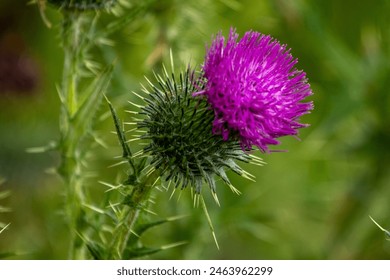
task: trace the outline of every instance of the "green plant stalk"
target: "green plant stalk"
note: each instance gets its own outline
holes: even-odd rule
[[[87,22],[85,16],[81,13],[73,11],[67,11],[63,13],[62,31],[61,36],[64,53],[64,59],[63,74],[60,92],[61,105],[60,128],[61,139],[59,147],[61,155],[61,164],[59,168],[59,173],[65,182],[66,190],[65,212],[70,230],[69,259],[76,259],[84,258],[84,253],[77,249],[78,230],[78,222],[82,214],[82,206],[84,202],[83,179],[80,148],[79,150],[80,140],[86,133],[81,127],[77,126],[77,119],[76,115],[78,106],[79,88],[79,82],[81,78],[80,68],[82,63],[81,59],[82,49],[86,45],[82,43],[84,35],[83,28]]]
[[[108,35],[124,26],[134,18],[139,13],[145,11],[147,1],[133,8],[129,14],[110,24],[103,31],[95,29],[100,12],[96,10],[87,12],[75,9],[60,9],[62,16],[60,39],[64,54],[62,81],[58,88],[58,92],[61,103],[59,124],[60,132],[60,139],[55,147],[59,150],[61,158],[58,174],[62,177],[65,187],[65,205],[64,210],[70,238],[68,259],[85,259],[91,256],[90,238],[91,228],[100,228],[104,222],[100,220],[93,225],[89,224],[92,220],[87,220],[89,205],[93,205],[89,199],[84,187],[85,183],[84,169],[85,165],[85,153],[89,150],[90,136],[94,137],[91,128],[98,104],[110,80],[113,66],[108,67],[100,73],[86,89],[84,81],[88,74],[96,74],[93,61],[89,60],[89,51],[92,47],[100,45]],[[152,187],[151,178],[157,179],[153,175],[149,176],[140,175],[141,167],[137,172],[129,148],[126,143],[127,152],[123,155],[128,160],[135,179],[134,183],[129,183],[133,189],[126,202],[120,210],[120,223],[116,226],[114,238],[108,244],[109,253],[100,255],[111,257],[122,258],[132,230],[140,214],[144,210],[143,205],[147,203]]]
[[[133,157],[120,121],[116,112],[110,101],[106,98],[108,104],[113,118],[117,135],[122,148],[123,153],[122,157],[128,162],[131,172],[126,185],[129,183],[132,189],[129,195],[124,198],[122,212],[120,216],[122,221],[117,226],[113,234],[112,242],[110,244],[108,250],[110,253],[108,259],[125,259],[125,253],[131,234],[136,234],[133,230],[141,212],[146,210],[149,198],[155,184],[158,180],[160,176],[159,172],[153,168],[152,171],[145,174],[140,170],[145,168],[143,163],[136,164]]]
[[[118,248],[120,253],[120,258],[122,259],[130,236],[133,232],[133,228],[136,222],[139,217],[140,211],[144,210],[148,201],[155,182],[157,181],[158,175],[157,171],[155,171],[148,176],[143,178],[140,183],[135,186],[130,196],[130,205],[126,220],[126,224],[122,231],[121,236]]]

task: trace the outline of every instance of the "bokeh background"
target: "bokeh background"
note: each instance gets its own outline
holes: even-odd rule
[[[165,0],[156,2],[123,29],[111,36],[116,46],[99,51],[107,61],[116,60],[115,76],[108,93],[124,119],[129,118],[122,112],[130,106],[124,101],[132,99],[131,91],[139,91],[143,76],[159,70],[172,49],[176,64],[184,67],[189,61],[194,65],[202,64],[206,45],[215,33],[222,31],[225,36],[232,25],[241,35],[248,30],[254,30],[271,35],[289,46],[293,55],[299,58],[298,67],[306,72],[314,93],[315,110],[301,120],[312,125],[300,131],[301,142],[293,138],[282,139],[281,149],[288,149],[286,153],[258,154],[268,163],[263,167],[243,166],[257,177],[257,183],[249,182],[229,173],[235,186],[241,190],[242,195],[237,196],[221,183],[219,187],[220,208],[211,201],[208,205],[221,249],[217,250],[201,209],[194,209],[188,193],[169,201],[170,192],[156,192],[153,210],[160,217],[188,215],[182,219],[151,230],[143,239],[148,245],[158,246],[184,240],[187,244],[161,252],[150,257],[158,259],[389,259],[390,243],[380,229],[369,219],[369,214],[385,228],[390,228],[390,59],[390,0],[367,1],[249,0],[240,1],[232,0]],[[64,197],[62,181],[51,171],[59,164],[56,151],[37,154],[26,153],[27,148],[45,145],[58,137],[59,102],[55,86],[60,82],[63,58],[58,37],[60,14],[49,6],[46,13],[53,26],[49,29],[43,23],[37,7],[22,0],[0,1],[0,177],[6,180],[0,186],[0,190],[10,190],[12,195],[0,201],[0,205],[12,209],[9,213],[0,213],[0,222],[11,225],[0,236],[0,253],[13,252],[12,259],[65,259],[67,250],[67,230],[61,212]],[[89,180],[89,189],[101,192],[104,187],[97,180],[112,181],[125,170],[106,167],[114,162],[113,157],[119,154],[118,144],[110,132],[114,128],[108,119],[98,125],[97,132],[109,145],[108,150],[98,146],[93,150],[90,169],[100,176]],[[101,108],[101,114],[107,113],[107,108]]]

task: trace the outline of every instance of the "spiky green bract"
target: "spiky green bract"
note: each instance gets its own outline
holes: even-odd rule
[[[107,9],[113,7],[117,2],[117,0],[48,0],[48,3],[59,7],[63,9],[72,10],[78,10],[83,11],[88,10],[92,10]]]
[[[212,135],[212,122],[214,118],[214,113],[210,108],[204,97],[193,97],[193,93],[198,91],[202,84],[195,84],[194,72],[189,68],[184,73],[180,73],[177,78],[173,73],[170,77],[166,70],[163,77],[156,75],[158,87],[150,82],[150,90],[146,90],[149,95],[144,99],[146,103],[140,114],[144,115],[144,119],[138,122],[138,128],[146,130],[145,134],[140,137],[149,141],[143,152],[151,156],[151,163],[166,181],[173,181],[176,188],[194,187],[196,194],[201,194],[201,188],[204,182],[209,186],[212,192],[216,192],[215,177],[219,177],[235,191],[226,174],[226,170],[231,170],[243,176],[248,175],[235,161],[250,162],[250,156],[241,150],[239,143],[233,140],[224,141],[219,135]]]

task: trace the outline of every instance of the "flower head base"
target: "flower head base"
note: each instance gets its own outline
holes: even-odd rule
[[[172,73],[171,77],[166,71],[164,77],[156,76],[159,86],[150,83],[150,89],[143,88],[148,93],[147,97],[143,98],[146,104],[140,113],[145,118],[138,122],[138,128],[146,131],[141,137],[147,141],[147,145],[142,152],[151,158],[150,164],[157,170],[166,181],[173,181],[175,188],[193,187],[198,195],[201,191],[201,187],[205,182],[210,188],[214,196],[216,191],[215,177],[220,177],[235,193],[239,192],[231,184],[226,174],[226,170],[231,170],[244,177],[251,179],[251,175],[243,170],[235,161],[239,161],[256,163],[262,164],[261,160],[242,151],[238,142],[234,140],[223,141],[221,137],[212,133],[212,122],[214,115],[205,99],[193,97],[193,93],[203,85],[194,85],[193,71],[187,70],[176,78]]]
[[[197,93],[207,96],[208,102],[214,111],[213,134],[221,134],[224,140],[232,138],[239,140],[243,150],[251,150],[253,145],[258,147],[262,152],[269,152],[268,145],[279,145],[278,137],[289,135],[297,135],[297,129],[308,126],[297,121],[300,116],[309,112],[313,107],[312,103],[299,103],[306,97],[312,94],[310,86],[307,82],[305,73],[294,68],[298,60],[293,58],[286,46],[268,36],[252,31],[246,33],[242,39],[237,42],[238,35],[232,28],[226,43],[221,33],[217,35],[207,53],[203,68],[204,77],[206,80],[204,89]]]

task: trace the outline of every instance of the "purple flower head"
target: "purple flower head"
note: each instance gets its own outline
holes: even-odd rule
[[[289,49],[271,37],[252,31],[247,32],[242,39],[237,42],[238,34],[232,28],[227,40],[219,33],[208,49],[203,67],[203,74],[206,80],[204,89],[196,94],[206,96],[209,104],[214,111],[215,117],[213,123],[213,133],[222,135],[223,139],[227,141],[229,137],[238,137],[243,150],[251,150],[253,145],[258,147],[262,152],[269,152],[268,145],[276,145],[280,143],[275,138],[288,135],[298,135],[297,129],[308,126],[298,122],[299,117],[313,109],[313,102],[303,103],[299,102],[313,93],[307,81],[305,72],[298,70],[293,66],[298,62],[292,56]]]

